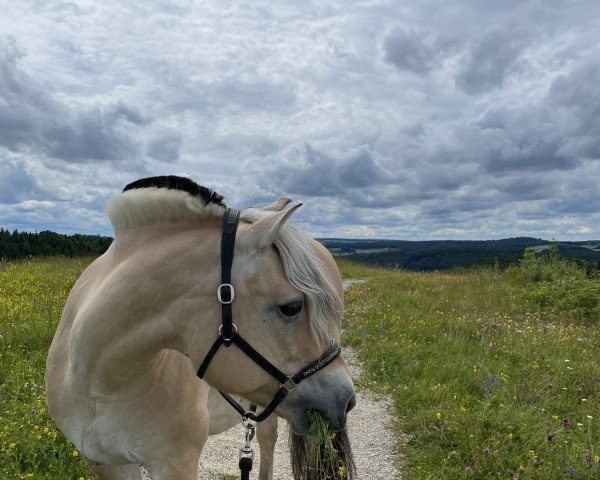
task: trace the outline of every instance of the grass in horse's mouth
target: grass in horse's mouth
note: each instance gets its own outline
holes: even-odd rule
[[[313,474],[308,477],[317,480],[344,480],[351,479],[354,468],[347,436],[346,431],[336,432],[330,432],[330,423],[323,413],[315,410],[311,410],[307,413],[310,426],[310,440],[308,443],[308,449],[309,470],[313,470]]]

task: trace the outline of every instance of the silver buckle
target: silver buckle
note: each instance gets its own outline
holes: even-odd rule
[[[292,376],[288,376],[288,377],[287,381],[283,384],[280,386],[286,388],[287,391],[289,392],[293,391],[297,384],[294,382]]]
[[[218,299],[221,304],[231,304],[234,298],[235,294],[234,288],[231,284],[227,283],[223,283],[218,286],[217,291],[217,295]],[[231,297],[229,301],[223,301],[222,297],[221,290],[224,287],[229,287],[231,293]]]

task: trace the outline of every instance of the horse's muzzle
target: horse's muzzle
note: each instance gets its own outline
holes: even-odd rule
[[[330,423],[329,428],[331,432],[341,431],[346,426],[347,414],[356,406],[356,400],[354,387],[350,377],[341,369],[334,372],[315,375],[304,384],[298,387],[298,395],[290,398],[290,406],[294,413],[288,418],[293,432],[299,434],[308,434],[310,427],[307,412],[311,410],[317,410],[323,413]]]

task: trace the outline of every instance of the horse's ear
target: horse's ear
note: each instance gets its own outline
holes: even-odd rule
[[[258,249],[270,246],[274,243],[275,238],[281,228],[291,216],[302,204],[300,201],[288,209],[275,212],[254,222],[244,233],[240,239],[243,246],[252,249]]]
[[[282,197],[277,200],[268,206],[264,208],[265,210],[272,211],[280,211],[284,209],[291,201],[291,199],[287,197]]]

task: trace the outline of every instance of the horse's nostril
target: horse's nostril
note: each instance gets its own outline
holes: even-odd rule
[[[356,397],[354,394],[349,401],[346,408],[346,413],[350,412],[356,405]]]

